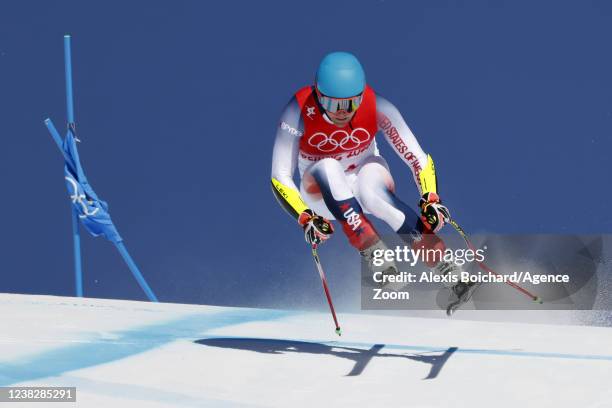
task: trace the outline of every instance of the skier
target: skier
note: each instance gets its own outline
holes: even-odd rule
[[[304,231],[307,243],[318,245],[327,240],[334,231],[330,219],[337,219],[350,243],[371,267],[375,250],[387,248],[368,218],[369,214],[383,220],[414,248],[445,250],[445,244],[436,234],[450,218],[449,210],[442,204],[437,192],[435,170],[431,156],[424,153],[412,132],[395,106],[374,91],[366,82],[364,70],[355,56],[346,52],[332,52],[324,57],[317,71],[314,85],[304,87],[297,91],[286,106],[281,116],[274,143],[271,175],[273,191],[281,204],[297,221]],[[386,161],[379,153],[375,138],[375,134],[381,134],[410,169],[421,196],[419,203],[419,215],[395,195],[394,181]],[[444,262],[439,258],[426,259],[427,265],[442,274],[457,272],[453,263]],[[393,262],[382,265],[383,273],[398,273]],[[292,178],[297,166],[301,180],[299,190]]]

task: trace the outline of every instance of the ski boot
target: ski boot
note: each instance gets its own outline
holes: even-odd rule
[[[452,288],[459,280],[461,275],[461,270],[454,262],[442,261],[432,268],[431,267],[431,271],[442,276],[446,279],[443,280],[443,285],[448,288]],[[455,277],[453,280],[453,275]]]
[[[395,290],[402,289],[394,286],[400,286],[400,284],[387,282],[385,283],[378,283],[373,280],[373,274],[376,272],[382,272],[383,277],[387,275],[394,275],[398,274],[398,269],[394,261],[387,261],[382,258],[383,264],[377,267],[374,263],[374,255],[375,251],[380,250],[386,251],[388,248],[381,239],[366,249],[360,251],[360,255],[367,266],[367,273],[364,273],[363,278],[364,283],[372,287],[372,285]],[[405,285],[401,283],[402,288]]]
[[[476,290],[481,284],[477,282],[464,282],[460,281],[453,286],[452,289],[453,294],[458,298],[449,304],[447,308],[446,312],[448,316],[452,316],[455,311],[464,304],[469,301]]]

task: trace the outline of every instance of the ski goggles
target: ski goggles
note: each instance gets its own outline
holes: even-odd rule
[[[335,98],[327,96],[317,90],[317,94],[319,102],[324,109],[329,112],[334,113],[340,110],[344,110],[348,112],[354,112],[360,105],[362,101],[363,97],[363,93],[352,97],[346,98]]]

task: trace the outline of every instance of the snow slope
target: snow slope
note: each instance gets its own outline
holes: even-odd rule
[[[340,339],[334,334],[329,314],[107,300],[0,294],[0,317],[3,329],[0,335],[0,386],[23,385],[77,386],[77,407],[250,407],[255,406],[298,407],[493,407],[612,407],[612,328],[509,323],[350,314],[339,314],[344,333]],[[71,406],[75,403],[53,403],[52,407]],[[469,397],[468,390],[478,390]]]

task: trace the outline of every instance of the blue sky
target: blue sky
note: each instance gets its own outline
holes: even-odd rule
[[[65,121],[62,35],[72,33],[76,116],[83,165],[96,192],[111,204],[111,213],[129,249],[162,301],[263,305],[273,302],[320,303],[320,287],[300,231],[276,203],[269,189],[271,147],[280,111],[295,89],[312,82],[319,59],[329,51],[350,50],[362,60],[369,84],[398,107],[424,147],[436,162],[442,198],[468,232],[520,232],[599,233],[612,231],[609,208],[612,140],[612,55],[608,49],[612,31],[612,4],[602,1],[452,1],[384,1],[235,2],[160,1],[152,2],[3,2],[0,7],[0,130],[5,146],[0,151],[0,178],[4,188],[0,267],[3,273],[1,292],[73,294],[69,205],[63,180],[62,160],[42,122],[49,115],[59,127]],[[85,293],[90,296],[145,299],[109,242],[84,236]],[[357,270],[359,262],[340,233],[321,251],[332,285],[342,286]],[[378,144],[392,168],[400,196],[410,203],[418,199],[409,171],[381,139]]]

